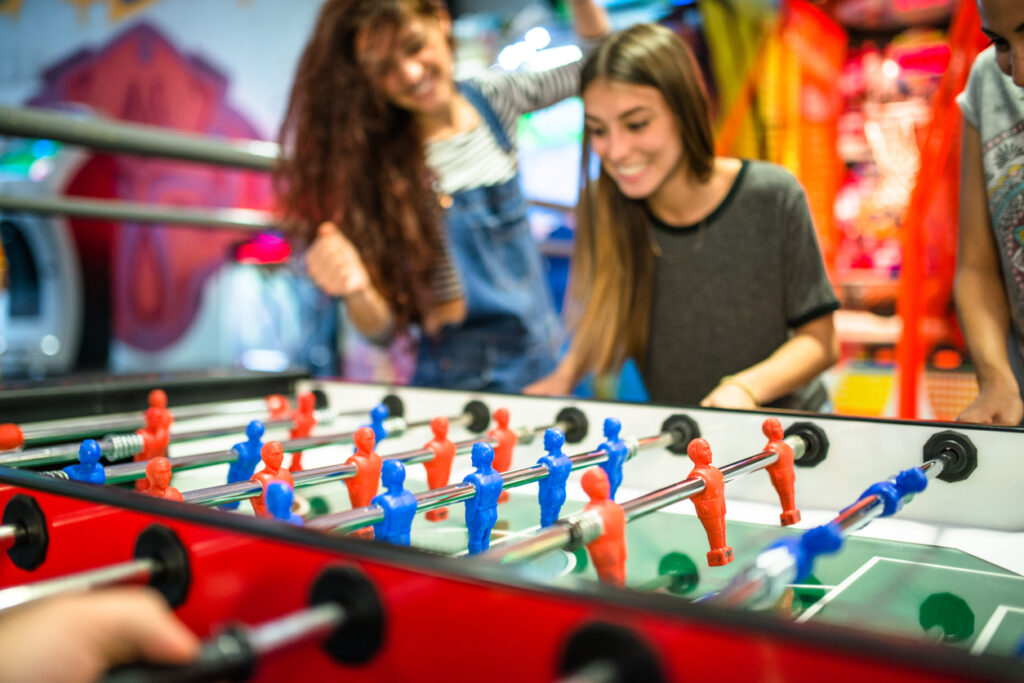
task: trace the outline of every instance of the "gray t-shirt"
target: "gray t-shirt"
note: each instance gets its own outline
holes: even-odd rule
[[[979,131],[984,172],[991,220],[999,253],[1017,349],[1024,357],[1024,89],[1013,84],[1012,79],[1000,71],[995,60],[995,47],[991,46],[980,53],[974,62],[966,88],[958,97],[957,101],[965,118]],[[1018,381],[1024,378],[1016,362]],[[1024,394],[1024,382],[1020,388]]]
[[[797,180],[785,168],[765,162],[744,161],[731,190],[718,207],[705,219],[693,226],[668,226],[652,216],[652,236],[662,253],[655,260],[651,324],[652,331],[642,371],[652,402],[695,405],[715,387],[723,376],[736,373],[768,357],[789,338],[793,329],[840,308],[824,268],[805,195]],[[828,397],[820,379],[768,405],[774,407],[818,411]]]

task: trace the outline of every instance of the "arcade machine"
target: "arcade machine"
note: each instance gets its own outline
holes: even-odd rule
[[[83,282],[75,243],[65,218],[25,213],[0,213],[0,236],[7,263],[6,287],[0,288],[0,371],[6,378],[27,377],[35,378],[55,374],[65,374],[74,368],[78,357],[84,322]],[[84,157],[82,153],[61,148],[55,143],[37,140],[9,139],[0,148],[0,182],[6,191],[32,196],[45,196],[59,191],[80,166]]]

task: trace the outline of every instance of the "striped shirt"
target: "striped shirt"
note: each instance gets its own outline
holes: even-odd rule
[[[511,152],[505,152],[482,117],[476,127],[444,139],[429,142],[426,146],[427,163],[438,179],[438,192],[450,195],[462,191],[503,183],[515,177],[518,171],[516,150],[518,119],[522,114],[545,108],[577,93],[582,62],[577,61],[542,72],[510,73],[491,71],[472,81],[490,104],[512,146]],[[462,297],[462,288],[447,243],[441,249],[442,256],[432,276],[432,286],[435,302],[442,303]]]

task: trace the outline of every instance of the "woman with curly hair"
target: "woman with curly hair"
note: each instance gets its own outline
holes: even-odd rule
[[[299,64],[281,136],[283,155],[278,177],[287,224],[310,244],[306,257],[309,275],[325,293],[343,298],[351,322],[369,339],[383,344],[412,325],[420,338],[413,384],[514,392],[553,369],[561,330],[543,276],[541,257],[529,231],[519,184],[515,140],[516,121],[522,113],[543,108],[577,92],[579,63],[540,72],[501,74],[492,71],[477,79],[454,82],[450,18],[441,0],[327,0]],[[607,15],[591,0],[572,1],[576,30],[585,39],[606,33]]]

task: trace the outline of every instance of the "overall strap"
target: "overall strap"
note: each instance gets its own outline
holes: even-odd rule
[[[462,81],[457,84],[460,92],[475,108],[489,127],[503,151],[510,154],[514,151],[511,143],[496,113],[487,99],[480,90],[478,85],[469,81]]]

